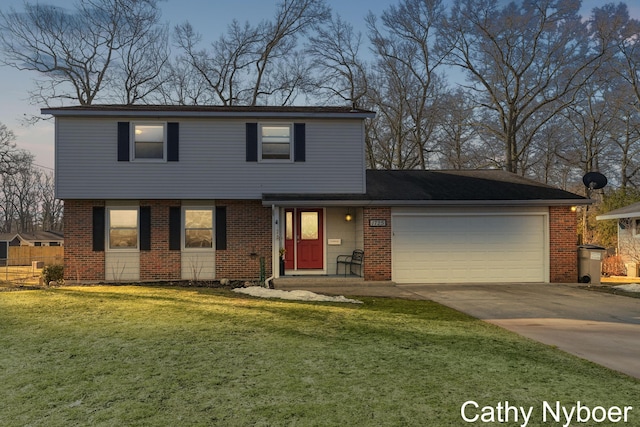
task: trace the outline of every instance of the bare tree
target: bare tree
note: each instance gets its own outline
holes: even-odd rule
[[[337,16],[329,22],[326,27],[319,27],[316,36],[310,37],[308,51],[314,61],[318,79],[317,84],[321,93],[326,95],[328,100],[338,99],[343,102],[347,102],[355,108],[361,108],[366,101],[362,99],[366,96],[368,90],[367,71],[367,66],[360,56],[363,41],[361,33],[354,33],[353,26]]]
[[[578,161],[583,174],[594,171],[599,171],[604,164],[604,156],[609,144],[611,134],[615,132],[615,116],[618,110],[617,104],[609,92],[607,81],[598,86],[595,82],[584,86],[579,90],[575,100],[562,114],[572,129],[571,145],[575,148],[570,153],[571,157],[565,160],[573,162]]]
[[[140,20],[135,22],[135,26],[131,30],[130,40],[123,41],[122,47],[118,52],[117,71],[114,77],[114,81],[108,89],[113,95],[124,103],[129,105],[144,102],[157,96],[161,86],[170,80],[170,74],[165,70],[169,63],[168,36],[168,28]]]
[[[610,4],[594,9],[592,21],[596,33],[602,45],[614,48],[613,59],[609,68],[611,72],[617,74],[626,84],[635,96],[636,100],[640,103],[640,21],[630,18],[626,4],[622,3],[617,5]]]
[[[182,53],[181,60],[190,65],[211,92],[210,98],[225,105],[256,105],[261,102],[277,100],[281,104],[291,103],[297,90],[306,85],[309,74],[309,67],[301,56],[295,53],[299,36],[306,33],[329,18],[330,12],[324,0],[283,0],[278,4],[275,17],[272,21],[263,21],[254,27],[247,23],[243,25],[234,20],[223,35],[207,49],[199,48],[202,38],[188,22],[176,27],[176,43]]]
[[[608,114],[613,128],[609,138],[617,149],[612,163],[618,167],[611,168],[619,175],[622,188],[639,185],[638,176],[640,172],[640,162],[637,157],[640,153],[640,76],[640,20],[630,18],[626,4],[622,3],[616,5],[612,3],[593,9],[592,24],[599,41],[602,45],[612,49],[611,59],[603,66],[602,77],[611,83],[612,89],[604,94],[612,109]]]
[[[161,39],[156,39],[158,32],[154,30],[160,17],[157,0],[80,0],[72,10],[36,3],[24,2],[24,13],[11,8],[6,12],[0,10],[0,48],[4,54],[3,63],[18,69],[37,73],[36,87],[31,93],[32,102],[43,105],[60,104],[70,101],[85,105],[92,104],[107,87],[112,92],[104,95],[101,100],[123,99],[131,103],[142,98],[146,90],[142,90],[154,76],[166,55]]]
[[[451,49],[450,64],[466,70],[470,83],[468,89],[475,94],[478,105],[491,112],[492,120],[485,124],[486,130],[494,135],[503,144],[505,168],[510,171],[524,173],[522,164],[537,132],[553,117],[571,104],[577,90],[586,83],[604,57],[604,50],[596,50],[590,42],[587,23],[578,15],[580,3],[572,0],[552,0],[513,2],[501,8],[497,0],[456,0],[447,24],[445,46]]]
[[[0,176],[6,176],[15,173],[15,156],[17,155],[17,151],[15,141],[15,134],[2,123],[0,123]]]
[[[244,75],[249,73],[249,67],[254,59],[252,55],[253,47],[258,41],[258,32],[247,23],[243,27],[235,19],[227,29],[227,34],[221,36],[216,42],[212,43],[209,50],[198,48],[203,37],[187,22],[176,27],[175,34],[177,46],[184,53],[179,59],[181,67],[187,74],[191,73],[188,67],[200,78],[193,80],[179,82],[190,85],[186,88],[178,87],[179,92],[198,92],[200,100],[203,96],[199,89],[204,85],[209,92],[208,98],[226,105],[242,104],[238,94],[241,90]],[[195,82],[196,90],[190,88]]]
[[[478,136],[474,122],[475,114],[475,107],[462,89],[459,88],[444,95],[440,105],[443,112],[434,137],[436,150],[439,155],[440,168],[449,169],[461,169],[486,166],[479,151]]]
[[[63,227],[63,202],[55,198],[54,177],[52,173],[46,173],[42,172],[38,174],[39,176],[37,190],[40,202],[39,211],[39,228],[46,231],[62,231]]]
[[[377,81],[384,84],[373,91],[379,109],[391,108],[390,113],[384,115],[395,122],[389,122],[388,126],[397,128],[391,134],[394,148],[392,168],[427,168],[429,162],[428,157],[433,148],[428,145],[435,128],[440,110],[438,103],[445,86],[443,79],[436,72],[443,60],[443,54],[435,48],[437,43],[438,31],[445,11],[441,0],[403,0],[396,6],[390,6],[381,16],[382,28],[378,25],[376,17],[371,14],[366,18],[376,59],[376,71],[382,75]]]

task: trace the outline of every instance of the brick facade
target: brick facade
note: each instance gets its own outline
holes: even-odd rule
[[[227,244],[226,249],[216,251],[216,279],[257,279],[260,273],[260,258],[264,257],[267,278],[272,274],[271,208],[263,207],[260,200],[218,200],[215,205],[226,207],[226,222]],[[94,282],[105,280],[105,251],[93,251],[92,215],[94,206],[105,206],[105,202],[97,200],[65,200],[64,226],[65,230],[65,279],[69,281]],[[180,201],[164,200],[140,201],[140,206],[151,206],[151,251],[140,251],[140,280],[179,280],[181,276],[181,251],[169,250],[169,207],[180,206]],[[576,214],[568,206],[551,206],[549,210],[550,262],[550,282],[556,283],[577,282]],[[364,207],[363,212],[363,227],[365,259],[364,268],[365,280],[387,281],[392,278],[391,229],[391,207]],[[370,227],[370,219],[386,221],[386,226]]]
[[[267,277],[271,275],[271,209],[262,206],[261,201],[255,200],[224,200],[216,202],[216,206],[226,206],[226,223],[227,249],[216,250],[216,278],[241,279],[257,279],[260,274],[260,258],[264,257]],[[105,251],[93,251],[93,207],[105,207],[105,200],[65,200],[64,228],[65,232],[65,281],[98,282],[105,280]],[[169,250],[169,211],[171,206],[180,206],[182,202],[174,200],[142,200],[139,205],[151,207],[151,249],[139,251],[141,281],[181,280],[181,250]]]
[[[577,215],[567,206],[550,206],[549,211],[550,275],[550,282],[555,283],[568,283],[577,282],[578,278],[577,255]]]
[[[64,275],[66,281],[92,282],[104,280],[105,276],[105,251],[93,251],[93,230],[92,215],[94,206],[104,206],[104,201],[84,200],[64,200],[64,224],[65,238],[64,261]]]
[[[140,202],[140,206],[147,206],[151,208],[151,250],[145,251],[140,251],[140,280],[144,281],[155,280],[177,280],[181,279],[181,255],[180,251],[174,250],[169,250],[169,208],[172,206],[180,206],[180,201],[149,200]]]
[[[364,250],[365,254],[364,265],[364,274],[365,280],[386,281],[391,279],[391,207],[365,207],[363,212],[364,228]],[[373,227],[369,225],[371,219],[378,220],[386,220],[386,226]]]
[[[259,277],[260,269],[260,258],[265,257],[266,278],[272,274],[272,255],[271,208],[263,207],[260,200],[220,200],[216,202],[216,206],[225,206],[227,219],[227,250],[216,250],[216,276],[219,280],[223,278],[234,279],[255,279]]]

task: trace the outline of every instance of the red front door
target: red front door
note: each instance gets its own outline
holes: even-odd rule
[[[285,212],[285,247],[286,251],[285,264],[285,269],[324,269],[324,248],[323,243],[324,239],[323,228],[323,213],[322,209],[287,209]]]

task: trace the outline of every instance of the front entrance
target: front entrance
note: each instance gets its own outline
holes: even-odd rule
[[[288,270],[320,270],[324,268],[324,250],[323,209],[285,209],[285,247],[286,251],[285,260],[285,268]]]

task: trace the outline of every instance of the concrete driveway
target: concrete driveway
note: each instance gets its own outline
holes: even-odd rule
[[[438,285],[424,284],[396,284],[405,293],[413,293],[442,304],[548,345],[552,345],[577,356],[640,379],[640,299],[584,290],[575,285],[549,284],[442,284]]]

